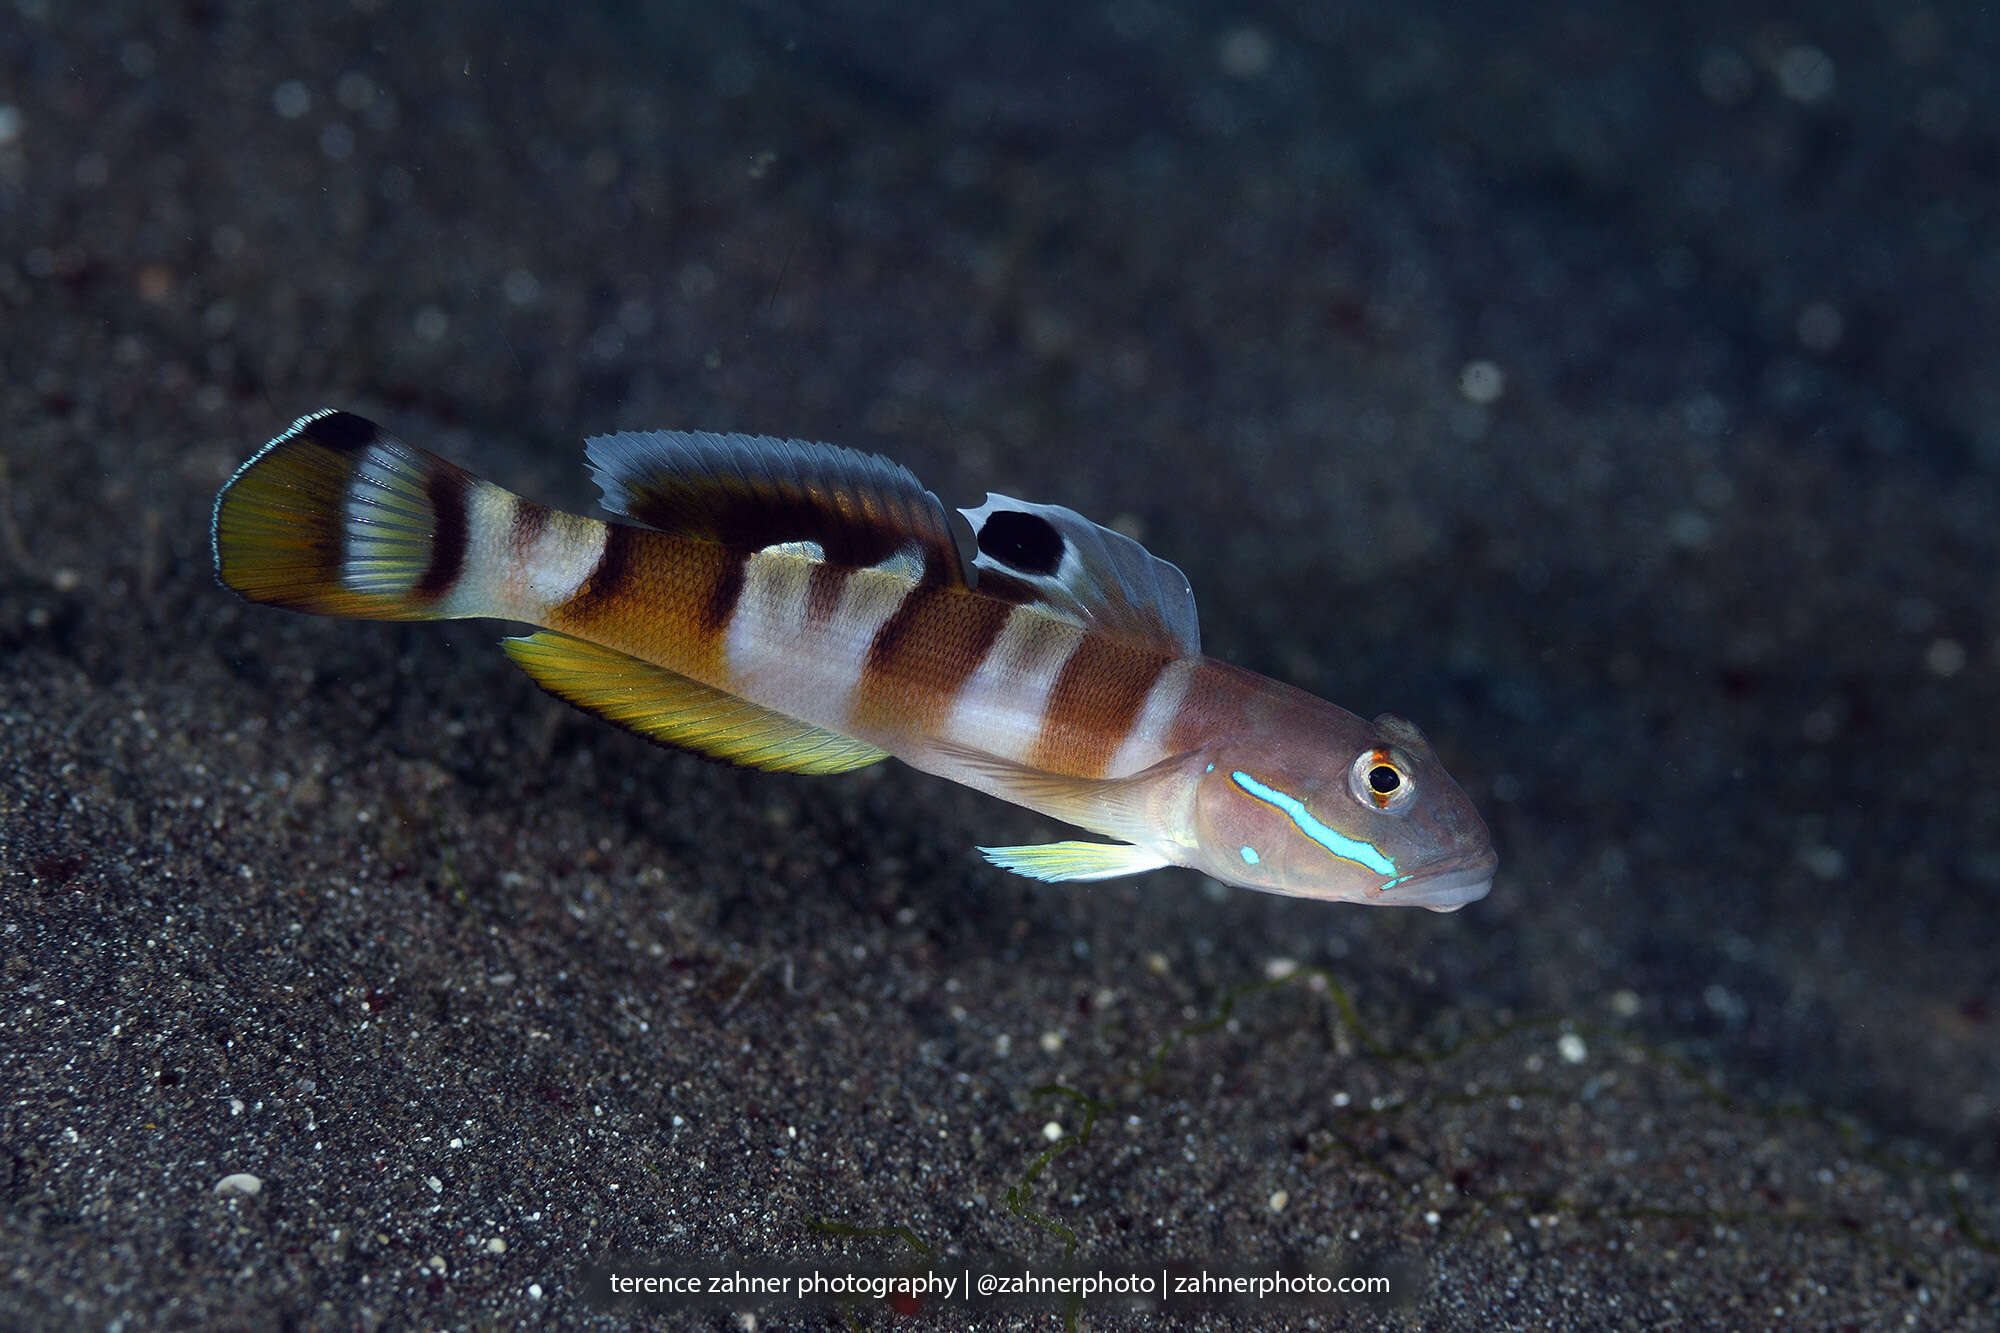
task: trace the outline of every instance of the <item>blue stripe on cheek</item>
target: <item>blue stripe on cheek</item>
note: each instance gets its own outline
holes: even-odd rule
[[[1372,844],[1349,837],[1329,827],[1314,817],[1298,799],[1283,791],[1266,785],[1240,770],[1233,770],[1230,775],[1233,782],[1247,793],[1284,813],[1301,832],[1339,859],[1346,860],[1385,875],[1396,874],[1395,862]]]
[[[1256,865],[1262,860],[1256,850],[1247,844],[1240,848],[1240,855],[1245,864]]]

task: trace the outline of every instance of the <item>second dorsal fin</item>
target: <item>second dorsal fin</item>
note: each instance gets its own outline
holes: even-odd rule
[[[836,446],[755,435],[654,431],[596,436],[587,441],[587,456],[602,491],[604,507],[662,531],[752,550],[790,543],[813,543],[829,564],[861,567],[911,554],[921,561],[924,582],[962,586],[972,583],[971,562],[939,500],[908,470],[884,458]]]

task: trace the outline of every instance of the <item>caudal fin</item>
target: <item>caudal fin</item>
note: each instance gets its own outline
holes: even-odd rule
[[[217,496],[211,537],[218,581],[247,599],[317,614],[391,620],[428,619],[461,614],[448,599],[464,571],[468,544],[468,511],[475,487],[486,485],[458,466],[395,438],[364,418],[332,409],[303,417],[241,467]]]

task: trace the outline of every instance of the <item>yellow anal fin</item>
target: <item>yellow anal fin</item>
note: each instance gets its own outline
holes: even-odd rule
[[[858,769],[886,757],[884,750],[762,707],[637,658],[574,637],[546,631],[502,641],[505,652],[544,689],[564,701],[647,738],[738,765],[776,771],[827,774]]]
[[[1048,882],[1101,880],[1150,871],[1172,864],[1165,857],[1150,849],[1126,844],[1107,844],[1078,841],[1062,841],[1049,844],[978,848],[990,863],[1020,875]]]

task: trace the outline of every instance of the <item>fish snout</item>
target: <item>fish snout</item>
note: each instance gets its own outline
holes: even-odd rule
[[[1375,901],[1383,905],[1420,906],[1439,912],[1451,912],[1488,895],[1497,866],[1498,856],[1489,848],[1465,856],[1438,863],[1385,884]]]

